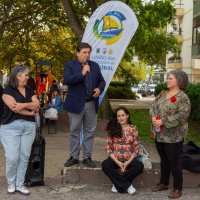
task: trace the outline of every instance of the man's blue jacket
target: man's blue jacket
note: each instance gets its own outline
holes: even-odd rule
[[[68,85],[68,90],[66,98],[64,104],[64,108],[68,111],[70,112],[80,114],[83,109],[84,105],[86,101],[86,90],[84,84],[84,77],[82,74],[82,66],[80,62],[76,59],[75,59],[65,63],[64,68],[64,84]],[[92,72],[93,91],[95,88],[99,88],[101,93],[104,89],[105,85],[105,81],[101,73],[99,66],[96,62],[90,61],[89,60],[90,72],[91,74]],[[95,98],[95,103],[96,113],[98,110],[98,102],[99,98]]]

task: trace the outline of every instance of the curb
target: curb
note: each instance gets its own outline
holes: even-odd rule
[[[82,164],[71,167],[64,167],[62,176],[66,183],[71,183],[76,184],[80,183],[81,184],[93,184],[91,185],[107,184],[111,185],[112,184],[108,177],[107,177],[101,169],[101,162],[97,161],[95,161],[95,163],[97,167],[92,169],[93,168],[88,168],[86,167]],[[150,170],[146,170],[141,174],[133,181],[133,185],[139,188],[140,187],[147,187],[151,188],[156,185],[159,181],[160,175],[159,164],[157,163],[152,163],[154,167]],[[190,171],[183,170],[183,187],[196,188],[199,186],[200,182],[200,174],[194,173],[188,172]],[[170,186],[172,186],[172,179],[170,176]]]

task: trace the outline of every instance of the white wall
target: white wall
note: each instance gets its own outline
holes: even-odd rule
[[[175,0],[175,8],[184,8],[184,15],[181,21],[177,18],[176,18],[175,22],[177,23],[177,27],[179,27],[179,22],[182,29],[183,41],[181,47],[182,66],[182,70],[186,72],[188,75],[190,80],[192,80],[192,61],[191,57],[192,45],[192,35],[193,17],[193,0]],[[169,25],[168,29],[169,33],[171,31],[171,27]],[[168,58],[173,55],[169,54],[168,53],[167,58]],[[170,71],[172,69],[167,69],[167,71]]]
[[[182,0],[183,5],[184,9],[184,15],[182,24],[183,30],[183,35],[184,37],[182,47],[182,51],[181,55],[183,60],[182,65],[182,70],[189,74],[188,75],[192,74],[192,61],[191,57],[192,45],[192,36],[193,12],[193,0]]]

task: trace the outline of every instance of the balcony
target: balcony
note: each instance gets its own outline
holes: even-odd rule
[[[183,35],[175,35],[176,38],[179,43],[182,43],[183,41]]]
[[[192,68],[195,69],[200,69],[200,59],[192,59]]]
[[[184,15],[184,8],[176,8],[176,16],[180,18],[182,18]]]
[[[180,29],[177,31],[170,32],[170,35],[174,35],[179,43],[182,43],[184,38],[182,34],[183,33],[182,28],[178,28]]]
[[[179,55],[179,57],[172,57],[168,58],[168,62],[167,67],[169,69],[178,69],[176,70],[182,69],[182,59]]]

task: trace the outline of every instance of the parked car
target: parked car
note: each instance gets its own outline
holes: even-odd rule
[[[148,96],[147,87],[148,86],[144,85],[138,90],[138,93],[142,95],[143,97]]]
[[[152,96],[150,95],[154,94],[156,85],[157,84],[151,84],[147,87],[147,91],[148,95]]]
[[[136,86],[131,87],[132,92],[133,92],[137,93],[140,87],[136,85]]]
[[[140,86],[138,85],[131,87],[132,93],[133,91],[136,95],[137,100],[138,99],[142,99],[142,95],[138,93],[138,91],[140,88]]]

